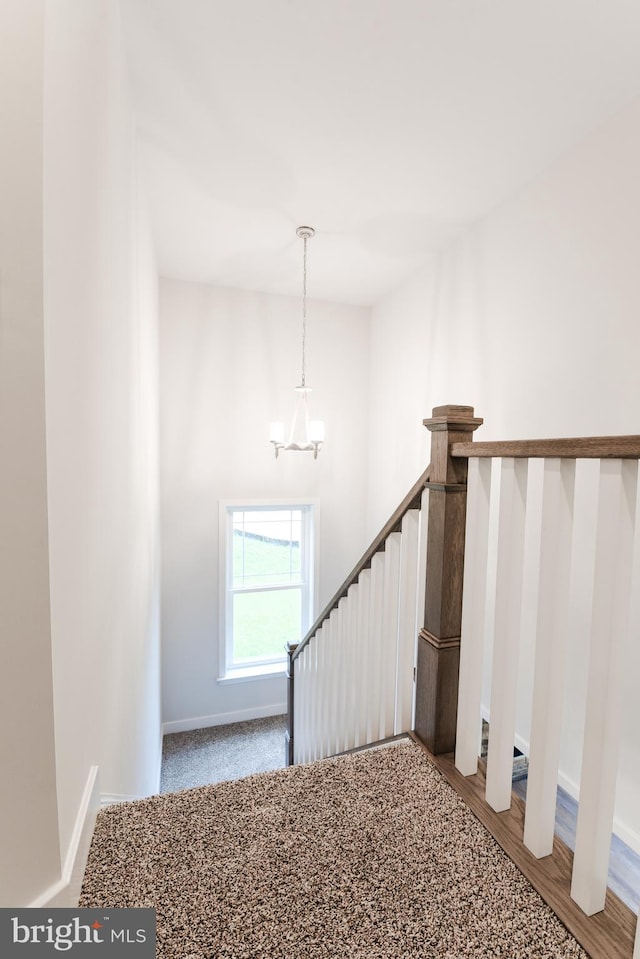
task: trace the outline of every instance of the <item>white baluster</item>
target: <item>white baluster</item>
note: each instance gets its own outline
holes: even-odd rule
[[[327,648],[327,664],[324,688],[324,692],[326,704],[325,725],[325,757],[335,754],[336,717],[335,712],[335,673],[336,669],[335,656],[337,625],[337,609],[333,609],[328,620],[329,630],[326,638]]]
[[[311,657],[310,644],[306,645],[301,655],[301,673],[303,685],[302,690],[302,695],[298,697],[294,690],[294,705],[296,709],[300,709],[300,718],[302,729],[301,762],[310,762],[311,705]],[[296,733],[294,725],[294,746]]]
[[[311,762],[312,726],[313,719],[312,714],[312,685],[313,681],[312,670],[312,655],[311,648],[316,639],[312,639],[303,651],[303,689],[301,711],[303,733],[302,752],[302,762]],[[294,693],[294,703],[297,701]]]
[[[379,731],[380,723],[381,674],[382,638],[382,616],[384,585],[384,552],[378,552],[372,557],[371,566],[371,588],[369,600],[369,631],[365,666],[367,678],[366,700],[367,704],[366,715],[366,742],[371,743],[377,741],[380,737]]]
[[[601,460],[600,480],[587,697],[579,803],[571,896],[588,916],[604,909],[605,902],[621,724],[621,692],[629,634],[629,623],[633,540],[636,506],[638,463],[634,460]]]
[[[332,625],[331,618],[327,617],[323,624],[322,646],[319,650],[319,687],[320,709],[319,734],[319,758],[324,758],[328,755],[329,725],[331,721],[329,710],[329,679],[331,671],[331,647]]]
[[[368,644],[371,582],[371,572],[370,568],[361,571],[358,582],[359,590],[358,596],[357,625],[356,682],[355,687],[356,697],[356,725],[355,746],[366,745],[367,717],[367,695],[365,666],[368,653],[367,644]]]
[[[311,723],[311,717],[309,711],[309,669],[310,651],[307,643],[295,665],[297,671],[295,679],[297,685],[299,677],[302,686],[299,696],[296,688],[294,692],[294,709],[300,711],[294,725],[294,747],[296,746],[298,737],[298,722],[300,726],[301,739],[300,744],[300,762],[309,762],[309,727]]]
[[[294,676],[294,739],[293,760],[294,764],[302,762],[302,749],[303,735],[302,712],[305,699],[303,689],[302,662],[303,662],[304,650],[302,650],[300,654],[293,664]]]
[[[357,617],[359,602],[359,584],[355,583],[348,590],[348,614],[345,621],[345,633],[343,640],[345,651],[345,686],[346,690],[343,750],[352,749],[356,744],[357,704]]]
[[[537,858],[549,855],[553,852],[557,788],[567,651],[568,619],[575,482],[575,459],[546,459],[544,470],[537,621],[532,716],[524,834],[524,843]]]
[[[311,653],[311,691],[310,700],[311,712],[310,735],[310,760],[314,761],[320,758],[320,743],[319,739],[320,733],[321,705],[319,691],[319,670],[320,662],[319,651],[322,640],[323,628],[322,625],[317,631],[310,645]]]
[[[395,719],[396,669],[397,661],[401,538],[401,532],[394,532],[388,536],[385,544],[382,621],[382,656],[381,660],[382,690],[380,701],[380,738],[383,739],[394,735]]]
[[[413,726],[413,676],[417,635],[417,584],[419,529],[419,511],[415,509],[407,512],[402,520],[400,568],[400,593],[396,682],[395,733],[407,732]]]
[[[337,681],[339,673],[339,650],[338,645],[340,616],[338,606],[332,610],[330,617],[330,644],[328,652],[329,667],[327,681],[327,698],[328,710],[327,733],[327,755],[334,755],[337,751],[338,726],[337,707],[338,703],[337,694]]]
[[[308,646],[306,646],[294,663],[294,754],[296,762],[306,762],[306,744],[308,740],[308,727],[309,723],[308,708],[309,699],[308,694]]]
[[[305,686],[305,702],[301,704],[304,734],[304,762],[310,762],[312,759],[312,742],[314,717],[313,712],[313,684],[314,680],[313,669],[313,647],[315,643],[315,636],[305,648],[304,653],[305,661],[304,666],[305,678],[304,682]]]
[[[498,812],[509,809],[511,800],[516,707],[524,551],[524,538],[528,459],[504,458],[502,462],[499,520],[494,641],[492,670],[489,743],[487,761],[486,800]]]
[[[456,768],[465,776],[476,774],[481,732],[482,663],[486,622],[487,567],[492,460],[488,458],[473,458],[469,460],[462,616],[458,708],[455,761]]]
[[[332,613],[333,620],[332,637],[332,675],[329,696],[330,724],[330,755],[334,755],[341,751],[340,741],[341,731],[341,718],[340,714],[342,694],[341,685],[343,672],[341,659],[342,655],[341,642],[341,636],[343,613],[343,607],[339,603]]]
[[[337,663],[336,692],[336,753],[342,752],[345,748],[346,706],[348,695],[346,660],[347,660],[347,638],[349,598],[348,594],[340,599],[338,606],[337,635]]]

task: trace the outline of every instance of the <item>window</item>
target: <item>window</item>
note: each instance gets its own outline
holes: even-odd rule
[[[223,679],[242,679],[282,670],[286,659],[285,644],[299,640],[310,627],[313,615],[314,540],[313,531],[314,504],[307,502],[282,504],[221,504],[221,526],[224,530],[224,579],[222,671]]]

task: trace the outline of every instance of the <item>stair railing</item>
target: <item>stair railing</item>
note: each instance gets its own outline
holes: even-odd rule
[[[453,749],[459,644],[466,491],[466,462],[452,459],[448,451],[452,443],[469,441],[482,420],[474,418],[471,407],[447,406],[433,409],[433,417],[423,422],[432,433],[432,462],[411,489],[300,643],[288,647],[288,720],[286,763],[312,761],[412,730],[416,708],[426,742],[435,753]],[[416,675],[427,669],[434,694],[417,704],[413,695]],[[426,647],[416,655],[418,628],[424,622],[418,642]],[[432,613],[423,617],[425,607]]]
[[[505,814],[512,806],[513,747],[517,736],[523,737],[523,715],[531,715],[525,750],[529,761],[523,832],[516,839],[525,849],[516,853],[518,865],[542,893],[555,886],[553,908],[593,956],[632,956],[635,916],[606,890],[622,729],[623,685],[631,638],[632,591],[640,435],[489,443],[454,443],[450,450],[453,460],[468,463],[468,497],[455,767],[466,778],[477,774],[484,675],[490,671],[489,735],[484,802],[491,811]],[[563,723],[569,685],[567,654],[570,636],[579,645],[587,673],[582,707],[585,719],[579,780],[579,802],[574,856],[567,869],[566,889],[559,881],[554,834]],[[518,703],[519,655],[526,632],[534,665],[530,701]],[[575,902],[584,915],[599,920],[590,930],[576,914]],[[584,463],[576,470],[577,460],[598,460],[597,473]],[[633,957],[640,959],[640,936],[637,932]],[[574,680],[571,696],[577,698],[577,684]]]
[[[411,726],[413,687],[413,650],[417,605],[421,505],[429,472],[428,468],[416,482],[299,644],[288,645],[288,724],[286,754],[288,764],[319,759],[394,735],[402,726],[407,731]]]
[[[631,637],[632,569],[640,570],[640,532],[636,526],[640,435],[484,443],[470,442],[481,421],[470,407],[436,407],[425,425],[432,433],[430,465],[304,639],[289,655],[289,762],[316,759],[411,727],[389,704],[389,688],[379,686],[380,675],[392,673],[397,683],[399,660],[410,663],[415,653],[414,730],[442,771],[590,955],[599,959],[640,959],[640,926],[633,912],[606,889],[622,726],[621,709],[624,673]],[[574,856],[553,836],[567,667],[567,638],[572,628],[584,636],[583,657],[588,664],[584,708],[585,721],[579,787],[580,798]],[[394,638],[396,664],[370,655],[389,628],[385,592],[394,576],[379,567],[397,551],[402,523],[418,509],[417,585],[409,600],[409,621],[416,609],[417,646],[408,639],[402,654]],[[534,645],[528,757],[527,802],[524,813],[512,796],[513,749],[523,709],[517,706],[518,663],[522,634],[527,632]],[[583,528],[587,516],[594,516],[588,583],[581,582],[582,607],[579,624],[575,625],[576,577],[584,577]],[[482,717],[483,674],[490,672],[489,741],[485,775],[478,762]],[[599,460],[597,481],[589,480],[584,460]],[[400,599],[395,610],[407,612],[407,603]],[[580,524],[573,523],[578,500]]]

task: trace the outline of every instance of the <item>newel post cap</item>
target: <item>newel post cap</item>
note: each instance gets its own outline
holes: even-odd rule
[[[472,406],[455,405],[451,404],[432,408],[432,417],[423,420],[423,424],[429,431],[442,431],[451,430],[457,432],[475,431],[483,422],[483,418],[474,416],[474,410]]]

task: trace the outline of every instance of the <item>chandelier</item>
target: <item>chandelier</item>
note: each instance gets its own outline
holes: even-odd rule
[[[294,411],[290,430],[285,443],[284,422],[271,422],[270,441],[274,446],[276,458],[281,450],[304,451],[312,452],[316,460],[324,439],[324,422],[309,419],[309,395],[312,391],[306,384],[305,366],[306,354],[306,305],[307,283],[307,243],[314,235],[314,229],[307,226],[299,226],[295,234],[302,239],[304,244],[303,261],[302,326],[302,359],[301,382],[295,389]]]

